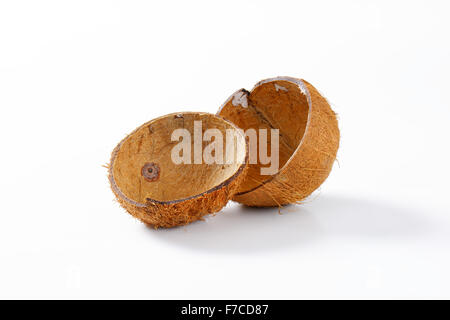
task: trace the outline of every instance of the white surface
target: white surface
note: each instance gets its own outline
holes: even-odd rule
[[[290,1],[155,1],[39,1],[3,1],[0,5],[0,128],[2,147],[0,162],[0,298],[450,298],[450,222],[449,187],[450,82],[449,1]],[[152,231],[125,213],[113,199],[102,164],[108,163],[111,150],[126,134],[144,122],[167,113],[185,110],[215,112],[231,94],[241,87],[251,89],[258,80],[279,75],[302,77],[312,83],[329,99],[340,118],[342,137],[338,163],[319,193],[303,205],[277,210],[249,210],[233,203],[215,217],[175,230]]]

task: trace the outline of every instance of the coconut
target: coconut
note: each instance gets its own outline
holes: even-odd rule
[[[217,212],[229,201],[236,192],[246,172],[248,157],[247,146],[243,134],[231,122],[212,114],[204,113],[182,112],[184,113],[171,114],[149,121],[138,128],[120,142],[112,153],[109,169],[109,178],[112,190],[120,204],[132,215],[145,223],[154,227],[172,227],[186,224],[202,218],[206,214]],[[200,161],[194,159],[195,148],[199,146],[202,152],[218,138],[212,139],[208,142],[203,139],[207,129],[214,129],[229,139],[210,152],[211,155],[223,153],[223,158],[227,159],[227,163],[204,163],[205,154],[200,155]],[[177,128],[195,138],[188,140],[187,146],[193,148],[194,152],[183,149],[175,154],[185,156],[185,164],[173,160],[173,149],[182,139],[173,139],[173,133]],[[201,130],[196,132],[196,123],[201,125]]]
[[[279,170],[269,175],[261,174],[261,168],[265,167],[260,160],[249,164],[248,174],[239,186],[238,192],[234,195],[233,200],[249,206],[278,206],[300,202],[308,196],[322,184],[328,176],[334,163],[339,145],[340,135],[336,115],[325,98],[309,83],[303,80],[289,77],[278,77],[261,81],[255,85],[251,92],[244,89],[238,90],[222,105],[217,114],[222,117],[231,121],[245,131],[249,129],[279,129]],[[271,140],[269,136],[266,147],[269,151]],[[258,136],[258,149],[261,142]]]

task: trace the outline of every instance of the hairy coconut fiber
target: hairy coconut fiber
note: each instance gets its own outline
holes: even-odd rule
[[[232,199],[249,206],[278,206],[298,202],[306,198],[323,183],[331,171],[339,145],[340,135],[336,116],[326,99],[310,84],[304,80],[288,77],[277,77],[258,82],[251,92],[242,89],[233,94],[220,109],[217,114],[224,118],[229,120],[245,131],[250,128],[259,129],[279,129],[279,171],[272,175],[262,175],[260,169],[269,166],[259,163],[249,164],[248,174],[240,185],[238,193]],[[266,150],[271,150],[269,145]]]
[[[112,153],[109,169],[109,178],[112,190],[120,204],[133,216],[154,227],[172,227],[187,224],[198,219],[207,214],[219,211],[231,198],[236,192],[245,175],[248,160],[247,147],[244,136],[232,123],[212,114],[187,112],[167,115],[148,122],[139,127],[119,143]],[[233,144],[235,160],[228,164],[196,164],[174,163],[171,158],[171,150],[180,141],[171,141],[172,132],[176,129],[183,128],[187,129],[193,137],[194,121],[202,121],[202,137],[205,130],[211,128],[219,129],[224,136],[227,129],[231,129],[235,139],[241,142]],[[202,149],[208,143],[202,142]]]

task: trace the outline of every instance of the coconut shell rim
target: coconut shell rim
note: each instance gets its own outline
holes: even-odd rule
[[[183,111],[181,112],[170,113],[156,118],[146,122],[135,129],[119,142],[119,143],[114,149],[111,155],[108,178],[114,193],[123,200],[135,206],[143,208],[148,207],[151,205],[169,205],[183,202],[198,198],[223,188],[227,186],[237,178],[244,170],[248,164],[249,156],[248,142],[243,135],[242,137],[245,142],[245,155],[244,162],[239,167],[234,174],[216,186],[203,192],[186,198],[164,201],[148,198],[146,203],[141,203],[131,199],[124,194],[117,185],[115,181],[113,171],[114,161],[118,152],[119,152],[121,145],[132,135],[143,127],[148,125],[151,123],[167,117],[185,114],[192,114],[214,116],[227,123],[233,127],[238,133],[242,135],[237,126],[230,121],[215,114],[204,112]]]

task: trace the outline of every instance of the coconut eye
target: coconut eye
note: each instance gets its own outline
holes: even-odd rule
[[[151,182],[155,181],[159,178],[160,168],[157,164],[152,162],[153,163],[147,163],[143,166],[141,170],[141,174],[145,179],[146,181]]]

